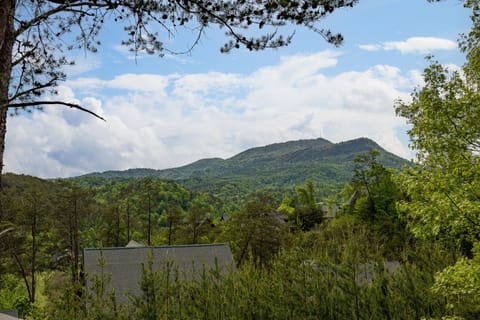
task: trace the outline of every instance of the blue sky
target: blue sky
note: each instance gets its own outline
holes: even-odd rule
[[[68,80],[59,87],[60,98],[86,106],[104,116],[108,121],[103,122],[74,110],[53,107],[28,115],[19,115],[9,119],[5,157],[5,171],[28,174],[47,178],[73,176],[95,171],[116,170],[145,167],[159,169],[180,166],[202,158],[215,157],[228,158],[248,148],[282,141],[323,137],[335,143],[364,136],[372,138],[386,149],[409,159],[414,155],[408,148],[405,120],[395,116],[393,107],[395,98],[408,100],[411,90],[422,83],[421,72],[426,65],[425,56],[432,53],[441,62],[455,69],[463,64],[464,56],[457,50],[456,41],[460,33],[469,31],[469,11],[462,7],[461,1],[449,0],[433,4],[423,0],[361,0],[354,8],[338,11],[320,24],[344,35],[344,46],[335,48],[310,31],[296,28],[293,42],[289,47],[261,52],[249,52],[243,49],[222,55],[219,50],[225,40],[222,29],[209,28],[197,47],[188,55],[158,57],[138,54],[136,58],[119,45],[122,34],[115,25],[107,25],[101,39],[103,44],[97,54],[72,53],[78,64],[68,70]],[[179,50],[187,49],[191,32],[180,30],[174,39],[165,39],[169,47]],[[293,27],[287,27],[286,34],[292,31]]]

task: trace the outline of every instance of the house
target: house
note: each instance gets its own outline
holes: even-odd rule
[[[83,265],[86,276],[86,282],[87,288],[91,288],[93,276],[102,274],[110,277],[108,285],[115,290],[115,293],[118,303],[127,302],[127,294],[131,294],[136,295],[140,293],[139,285],[142,274],[142,264],[146,266],[149,259],[151,259],[154,270],[160,270],[165,267],[167,263],[171,263],[173,268],[179,271],[180,274],[186,278],[190,277],[201,272],[205,269],[211,269],[218,268],[221,273],[226,273],[234,267],[233,255],[228,244],[206,244],[148,247],[142,245],[136,242],[131,242],[127,247],[105,248],[88,248],[83,250]]]
[[[15,310],[10,310],[6,311],[0,311],[0,320],[20,320],[20,318],[18,318],[18,312]]]
[[[340,208],[340,204],[336,203],[329,204],[322,202],[320,202],[316,205],[319,205],[323,213],[323,219],[328,221],[336,218],[338,214]]]
[[[278,223],[282,225],[287,223],[288,221],[288,217],[285,213],[275,212],[271,212],[273,213],[269,213],[268,215],[274,218]]]
[[[400,262],[396,260],[391,261],[385,261],[382,263],[376,262],[378,263],[365,263],[357,265],[356,268],[355,281],[356,279],[357,284],[368,284],[372,282],[381,272],[387,275],[393,275],[401,270],[401,266]]]

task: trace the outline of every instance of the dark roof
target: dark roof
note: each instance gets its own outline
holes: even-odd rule
[[[173,266],[185,277],[190,277],[195,273],[203,271],[204,268],[209,269],[213,269],[217,265],[221,272],[226,272],[233,267],[233,257],[230,248],[228,244],[202,244],[198,245],[190,245],[147,247],[97,248],[90,248],[84,249],[84,269],[87,279],[87,288],[90,288],[92,281],[92,275],[101,273],[102,269],[99,264],[102,256],[105,262],[103,269],[105,275],[110,275],[110,280],[109,287],[114,288],[117,299],[119,303],[127,301],[126,293],[130,293],[134,295],[140,293],[139,284],[142,272],[142,263],[146,265],[149,256],[152,256],[153,268],[157,270],[165,268],[166,262],[172,262]]]

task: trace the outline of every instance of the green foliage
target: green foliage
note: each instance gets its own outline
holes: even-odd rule
[[[189,191],[175,183],[157,179],[139,180],[129,182],[117,181],[104,181],[93,188],[83,187],[70,181],[62,180],[44,180],[32,177],[7,174],[4,179],[4,186],[0,192],[0,227],[2,231],[0,245],[0,295],[10,291],[9,297],[1,300],[5,308],[21,308],[23,313],[42,318],[40,310],[44,309],[58,318],[83,317],[82,298],[81,250],[87,247],[122,246],[135,236],[138,241],[146,241],[148,233],[147,224],[150,215],[152,243],[161,244],[166,242],[169,234],[171,242],[188,243],[192,240],[187,221],[183,221],[183,211],[188,209],[194,212],[215,216],[218,204],[215,199],[207,195]],[[43,271],[59,270],[63,276],[61,282],[56,275],[52,280],[56,285],[48,285],[45,294],[38,284]],[[196,233],[198,241],[212,242],[210,230],[201,226]],[[49,302],[35,303],[39,296],[55,296],[56,305]],[[162,216],[167,216],[166,222],[173,225],[162,225]],[[11,282],[12,277],[16,279],[15,288]],[[109,298],[107,293],[98,300]],[[21,295],[18,288],[23,288]],[[184,229],[184,233],[176,232]],[[175,231],[171,228],[175,224]]]
[[[309,179],[316,182],[316,197],[331,196],[339,192],[344,185],[351,180],[353,169],[352,160],[359,154],[367,152],[372,148],[380,151],[378,161],[388,167],[398,168],[407,161],[383,150],[377,143],[365,138],[334,144],[324,139],[318,139],[293,141],[249,149],[227,160],[217,159],[204,159],[183,167],[164,170],[142,169],[132,169],[124,171],[109,171],[102,173],[96,173],[74,179],[85,185],[98,185],[103,177],[111,179],[134,179],[151,176],[177,181],[189,189],[209,193],[221,199],[224,206],[221,212],[227,214],[239,210],[251,192],[265,192],[275,195],[279,201],[286,195],[292,197],[296,195],[296,187],[302,184]]]
[[[297,203],[294,214],[295,216],[294,224],[302,230],[306,231],[310,230],[323,221],[323,216],[324,214],[321,207],[318,204],[315,196],[316,194],[315,188],[312,180],[307,180],[304,186],[297,187]]]
[[[412,126],[409,132],[413,147],[417,152],[418,165],[405,171],[400,177],[401,186],[407,196],[399,207],[413,233],[419,238],[440,240],[445,243],[454,242],[462,249],[463,257],[437,275],[433,292],[447,300],[451,318],[462,317],[468,319],[477,319],[480,314],[479,306],[480,281],[478,281],[478,251],[478,242],[480,238],[480,100],[479,84],[480,74],[480,52],[478,43],[480,38],[479,1],[466,1],[465,5],[472,9],[472,31],[461,38],[460,47],[467,55],[467,61],[463,68],[463,74],[456,71],[452,73],[445,67],[430,57],[430,66],[424,70],[424,87],[413,91],[411,103],[397,101],[396,112],[405,118]]]
[[[298,200],[302,205],[311,206],[313,207],[317,205],[317,202],[315,198],[315,188],[312,180],[307,180],[304,186],[297,187],[297,192]]]
[[[203,271],[193,277],[184,277],[167,263],[157,271],[146,264],[141,284],[142,293],[133,299],[133,305],[125,311],[134,318],[151,319],[419,319],[423,317],[440,317],[446,313],[443,299],[434,296],[429,289],[433,281],[433,273],[445,265],[443,249],[427,244],[419,244],[418,251],[409,252],[409,261],[399,264],[393,269],[387,269],[387,262],[377,255],[375,238],[371,238],[367,226],[348,218],[343,218],[335,225],[327,226],[315,233],[299,233],[288,249],[281,250],[270,263],[268,268],[255,268],[255,260],[249,258],[235,272],[221,273],[217,270]],[[429,252],[428,259],[422,259]]]
[[[166,244],[171,245],[175,243],[175,237],[178,229],[178,225],[182,222],[182,219],[184,215],[183,211],[179,205],[170,205],[168,209],[167,208],[162,216],[161,224],[162,222],[166,228]]]
[[[48,242],[50,246],[53,239],[54,243],[58,238],[49,233],[49,229],[54,221],[50,213],[53,209],[51,195],[46,191],[51,187],[51,183],[36,178],[22,177],[17,184],[8,189],[0,190],[0,200],[6,199],[2,203],[2,217],[0,217],[0,225],[10,226],[11,231],[3,235],[2,242],[3,252],[6,257],[2,260],[5,262],[4,266],[10,271],[15,270],[17,275],[21,277],[25,284],[29,302],[34,303],[36,299],[35,295],[37,282],[36,276],[37,272],[49,269],[49,251],[52,247],[38,245],[43,242]]]
[[[432,288],[433,292],[443,297],[447,300],[447,308],[455,315],[459,315],[466,319],[478,319],[480,316],[480,243],[476,242],[474,248],[474,255],[473,259],[460,258],[455,264],[444,269],[435,276],[435,283]]]
[[[288,215],[289,221],[295,221],[295,209],[292,205],[292,199],[287,196],[285,197],[284,197],[280,205],[277,209],[278,212],[281,213]]]
[[[195,244],[199,243],[201,236],[207,232],[211,224],[211,218],[214,212],[214,208],[208,201],[208,196],[204,194],[203,196],[198,196],[190,202],[188,208],[186,216],[186,223],[185,227],[186,233],[191,235],[190,243]]]
[[[9,310],[16,309],[20,302],[29,301],[27,292],[24,285],[21,280],[21,279],[12,274],[7,274],[2,276],[0,284],[0,310]]]
[[[275,199],[268,194],[253,194],[242,210],[232,216],[227,222],[225,226],[224,236],[231,244],[238,266],[242,264],[246,259],[251,258],[256,266],[263,267],[268,265],[270,261],[275,255],[283,241],[286,233],[286,224],[279,219],[279,215],[276,210],[278,205]]]
[[[419,167],[404,172],[402,179],[404,189],[411,201],[404,202],[401,208],[408,218],[412,230],[417,236],[428,237],[446,236],[471,241],[480,236],[480,204],[479,199],[480,163],[478,159],[480,123],[480,97],[476,84],[456,72],[449,74],[447,69],[437,62],[433,62],[424,72],[425,87],[412,93],[412,103],[397,102],[397,113],[406,118],[413,126],[409,132],[414,147],[418,152]]]
[[[219,218],[227,206],[208,194],[189,191],[175,183],[153,178],[128,180],[97,180],[95,187],[84,187],[69,181],[45,181],[28,177],[7,175],[2,193],[0,224],[4,228],[17,224],[19,228],[1,237],[13,242],[21,261],[30,261],[33,239],[31,232],[34,204],[38,199],[38,227],[37,272],[51,269],[50,258],[55,257],[57,271],[49,276],[45,289],[37,289],[37,294],[47,298],[46,302],[31,304],[20,291],[8,304],[20,307],[31,319],[355,319],[439,319],[446,316],[474,319],[478,314],[478,276],[478,259],[458,259],[458,252],[448,237],[442,241],[406,241],[403,225],[398,218],[395,203],[400,199],[412,201],[415,197],[402,198],[393,172],[381,164],[375,152],[358,158],[352,184],[348,184],[338,199],[352,200],[351,193],[356,190],[363,190],[353,200],[350,213],[320,224],[314,231],[289,233],[292,226],[284,221],[285,215],[292,219],[309,217],[300,210],[312,208],[317,210],[318,185],[308,180],[292,195],[255,193],[233,205],[241,208],[224,221]],[[92,279],[90,288],[83,288],[76,250],[86,246],[123,245],[130,239],[147,240],[149,218],[152,244],[229,241],[234,252],[238,268],[232,273],[221,273],[217,270],[180,274],[168,261],[158,270],[151,264],[145,264],[140,286],[141,294],[120,306],[109,288],[107,273]],[[21,273],[11,255],[1,255],[0,296],[12,288],[22,289],[25,282],[11,275]],[[10,253],[13,248],[2,241],[0,245],[2,253]]]
[[[397,210],[397,202],[403,199],[398,186],[393,171],[388,169],[377,160],[379,152],[373,149],[365,154],[361,154],[355,158],[355,168],[350,187],[345,187],[344,192],[351,191],[351,195],[345,205],[346,212],[353,215],[370,224],[371,230],[375,232],[383,242],[384,255],[392,258],[397,257],[402,251],[407,242],[409,235],[403,222],[399,217]]]
[[[152,257],[149,257],[146,265],[142,263],[142,276],[140,282],[140,288],[141,292],[140,296],[133,298],[133,305],[135,309],[134,314],[135,318],[149,320],[155,320],[159,318],[160,314],[160,304],[159,293],[157,287],[159,283],[155,276],[156,275],[153,269],[153,262]]]
[[[84,288],[78,285],[74,285],[68,282],[61,290],[59,299],[53,302],[51,307],[51,319],[54,320],[69,319],[76,320],[85,319],[86,317],[85,302],[85,295]]]
[[[378,162],[379,151],[372,149],[366,154],[361,154],[354,159],[355,165],[354,174],[352,178],[352,184],[353,188],[361,193],[366,195],[366,200],[367,204],[364,204],[364,209],[357,212],[363,218],[372,222],[381,219],[381,216],[396,216],[395,202],[399,194],[398,188],[393,180],[393,173],[384,166]]]
[[[36,293],[46,297],[46,303],[32,306],[28,303],[24,306],[31,318],[42,319],[316,319],[404,319],[437,318],[453,314],[466,316],[472,309],[459,308],[463,302],[475,302],[476,296],[464,294],[457,305],[453,296],[444,297],[431,289],[435,274],[454,262],[456,251],[441,247],[441,243],[417,241],[413,247],[406,245],[400,254],[391,255],[385,248],[385,239],[374,224],[358,215],[347,215],[321,224],[315,231],[288,233],[289,225],[277,211],[279,203],[274,196],[266,194],[253,194],[238,212],[233,214],[229,220],[217,223],[222,234],[221,241],[229,240],[239,266],[233,273],[221,273],[217,270],[181,274],[167,262],[158,270],[148,264],[144,264],[144,274],[140,284],[141,294],[123,305],[118,304],[108,286],[108,273],[92,279],[89,290],[72,281],[73,257],[68,254],[55,266],[59,270],[49,275],[46,287]],[[70,183],[51,181],[42,187],[52,201],[52,211],[46,211],[43,219],[50,222],[50,228],[39,228],[39,236],[48,239],[39,244],[39,252],[56,252],[73,247],[69,235],[74,235],[75,220],[78,219],[78,243],[83,245],[90,243],[115,243],[117,235],[117,218],[120,217],[120,240],[126,241],[127,207],[130,211],[131,236],[145,237],[145,216],[150,189],[150,210],[156,222],[152,230],[152,238],[166,242],[169,218],[177,225],[172,232],[172,243],[188,237],[192,242],[192,222],[217,209],[215,199],[207,195],[191,192],[173,183],[153,179],[146,182],[151,184],[149,190],[140,188],[145,181],[114,182],[110,185],[97,184],[97,193]],[[303,187],[307,196],[284,201],[283,206],[287,210],[309,202],[315,204],[315,189],[312,182],[307,182]],[[23,194],[15,187],[15,177],[9,176],[11,184],[2,191],[11,201],[5,202],[4,209],[9,208]],[[5,277],[2,273],[2,279],[15,279],[12,283],[0,282],[0,294],[13,287],[22,288],[23,282],[17,277]],[[16,273],[15,265],[6,263],[8,257],[3,257],[1,267],[10,274]],[[40,270],[47,269],[49,255],[38,254]],[[15,216],[9,209],[4,211],[2,222],[7,223]],[[198,240],[211,236],[203,229],[198,229]],[[395,256],[394,269],[388,268],[390,256]],[[449,289],[451,281],[446,279],[441,285]],[[28,210],[23,210],[20,219],[28,218]],[[25,301],[25,295],[21,296],[12,303]],[[28,202],[22,202],[29,209]]]

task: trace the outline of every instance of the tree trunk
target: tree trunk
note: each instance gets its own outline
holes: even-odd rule
[[[168,245],[171,245],[173,227],[173,219],[169,221],[168,236]]]
[[[2,186],[2,175],[4,163],[3,161],[5,145],[6,132],[7,114],[7,110],[6,108],[2,108],[1,110],[0,108],[0,189]],[[3,99],[0,98],[0,105],[3,104]]]
[[[127,201],[127,243],[131,242],[130,241],[130,198],[128,198]]]
[[[35,304],[36,279],[35,275],[36,271],[36,256],[38,247],[37,242],[37,221],[38,211],[37,201],[35,197],[33,200],[33,213],[31,229],[32,243],[31,269],[31,293],[30,302]]]
[[[197,244],[198,242],[198,233],[199,223],[196,222],[198,221],[194,221],[193,224],[193,233],[192,244]]]
[[[150,246],[151,246],[151,203],[150,194],[148,194],[148,227],[147,234],[148,232],[147,239],[147,245]]]
[[[6,105],[8,104],[9,96],[8,92],[12,68],[12,50],[15,39],[14,36],[14,26],[13,21],[15,10],[15,0],[2,0],[0,3],[0,188],[1,186],[1,178],[4,164],[3,161],[5,147],[5,143],[7,118],[7,110]]]
[[[121,230],[120,221],[120,210],[118,205],[117,204],[115,208],[116,216],[116,231],[115,242],[115,246],[118,247],[120,246],[120,228]]]
[[[74,202],[74,252],[73,250],[74,258],[74,269],[75,275],[74,277],[75,281],[75,285],[78,285],[79,281],[79,256],[80,252],[79,237],[79,217],[77,199],[75,199]]]
[[[14,246],[13,251],[13,255],[22,275],[22,277],[24,281],[28,296],[30,301],[32,300],[32,296],[31,291],[30,284],[28,280],[28,274],[19,257],[16,251],[16,249]]]

